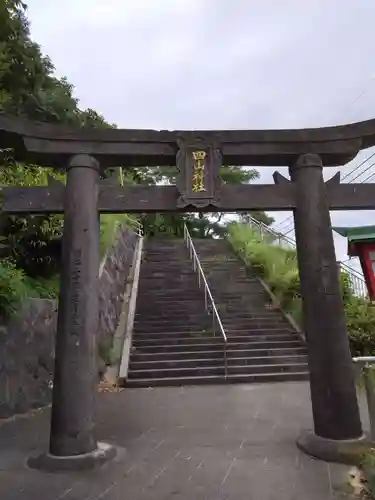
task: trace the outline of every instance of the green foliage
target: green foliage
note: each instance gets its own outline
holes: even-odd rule
[[[263,278],[280,302],[283,309],[291,315],[302,326],[302,304],[301,299],[297,257],[295,249],[286,249],[276,245],[269,239],[261,239],[257,231],[244,224],[230,224],[228,238],[234,250],[253,271]],[[369,301],[354,296],[351,282],[348,273],[341,273],[342,292],[345,308],[351,349],[353,356],[368,355],[375,355],[375,309]]]
[[[15,264],[9,260],[3,260],[0,264],[0,317],[5,318],[14,313],[19,305],[26,297],[41,298],[57,298],[59,289],[59,280],[58,276],[53,276],[48,279],[40,279],[36,280],[25,275],[24,271],[16,268]]]
[[[115,126],[105,122],[104,118],[93,109],[79,110],[78,100],[73,97],[74,87],[64,78],[56,78],[53,65],[48,57],[43,56],[39,45],[31,39],[25,3],[15,0],[0,0],[0,112],[24,116],[32,120],[54,123],[63,123],[78,126],[107,128]],[[35,278],[40,277],[48,278],[59,272],[60,262],[60,241],[64,222],[61,216],[7,216],[0,213],[1,258],[11,258],[18,268],[23,269],[27,275]],[[13,161],[12,152],[3,150],[0,162],[0,186],[46,186],[48,175],[64,182],[66,176],[51,169],[40,167],[36,165],[22,165]]]
[[[129,216],[126,214],[102,214],[100,217],[100,249],[101,255],[103,258],[107,250],[112,244],[117,231],[121,225],[125,223],[129,220]],[[133,216],[132,218],[134,221],[135,219]],[[132,225],[129,223],[130,227]]]
[[[360,485],[361,494],[362,492],[361,498],[366,499],[375,498],[375,448],[371,448],[368,452],[364,454],[361,461],[360,466],[362,470],[362,480]]]
[[[17,269],[13,263],[9,261],[0,262],[0,316],[2,317],[7,316],[13,312],[15,307],[21,299],[22,300],[27,294],[27,289],[24,280],[24,274],[22,270]]]
[[[54,275],[47,279],[42,278],[34,279],[27,276],[24,277],[24,281],[27,289],[27,297],[39,298],[48,299],[57,299],[59,294],[59,290],[60,282],[59,275]]]
[[[22,269],[30,276],[50,276],[58,272],[60,261],[60,239],[64,222],[62,216],[10,216],[2,214],[0,219],[2,239],[4,243],[0,251],[1,258],[10,258],[15,262],[16,266]],[[55,172],[51,169],[47,169],[36,166],[10,163],[6,168],[0,168],[0,185],[25,186],[47,185],[49,176],[61,181],[66,182],[63,174]]]
[[[345,299],[345,306],[347,318],[348,329],[350,336],[352,352],[355,356],[375,356],[375,309],[370,302],[353,296],[350,296]]]
[[[196,213],[181,214],[142,214],[141,221],[144,227],[145,234],[150,237],[158,236],[169,237],[176,237],[181,238],[183,235],[183,226],[186,224],[192,236],[199,238],[211,238],[215,236],[224,237],[227,233],[227,224],[222,222],[224,213],[201,213],[195,214]],[[176,167],[159,167],[157,168],[140,169],[133,175],[137,183],[153,185],[154,184],[175,185],[178,172]],[[225,184],[239,184],[248,183],[259,178],[259,174],[256,170],[238,166],[222,166],[220,169],[220,175],[221,181]],[[267,224],[272,223],[273,219],[268,217],[264,212],[241,213],[242,218],[250,214]]]
[[[288,311],[295,308],[295,300],[300,300],[299,281],[296,253],[292,250],[273,245],[261,239],[259,232],[252,228],[244,224],[234,224],[229,225],[229,233],[228,238],[235,251],[252,270],[266,281],[271,290],[279,300],[283,308]]]
[[[247,223],[249,223],[251,217],[259,222],[260,222],[268,226],[272,225],[275,221],[273,217],[271,217],[267,214],[265,212],[259,211],[249,211],[251,212],[246,212],[240,213],[240,222]]]

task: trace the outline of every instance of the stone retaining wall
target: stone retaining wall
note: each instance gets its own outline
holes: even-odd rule
[[[51,401],[54,357],[54,346],[57,316],[57,302],[52,300],[34,299],[29,299],[24,302],[16,315],[10,320],[6,326],[0,327],[0,418],[5,418],[15,414],[27,412],[31,409],[47,405]],[[112,343],[121,312],[122,298],[132,264],[138,237],[133,231],[124,226],[118,231],[114,244],[107,254],[101,270],[99,294],[99,350],[102,360],[100,368],[101,373]]]

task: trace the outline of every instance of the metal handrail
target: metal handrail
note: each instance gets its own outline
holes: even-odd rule
[[[341,269],[345,272],[349,274],[351,274],[357,278],[363,281],[364,285],[365,283],[365,281],[363,276],[360,271],[357,270],[348,265],[343,262],[339,262]]]
[[[370,430],[371,440],[374,441],[375,439],[375,394],[373,385],[371,381],[371,365],[375,364],[375,356],[365,356],[361,357],[352,357],[353,363],[361,366],[364,378],[364,382],[366,394],[370,426]]]
[[[224,342],[224,362],[225,378],[227,378],[228,371],[227,366],[227,336],[224,330],[224,328],[218,312],[211,292],[202,267],[194,245],[190,234],[185,223],[184,226],[184,239],[186,242],[191,258],[193,262],[193,267],[194,271],[198,273],[198,283],[199,289],[203,283],[204,289],[205,310],[209,313],[208,304],[208,298],[211,304],[211,310],[213,321],[213,330],[214,336],[216,336],[215,325],[215,318],[217,322]]]
[[[341,262],[339,262],[340,269],[348,275],[351,282],[352,289],[355,295],[362,297],[367,297],[368,295],[366,283],[363,276],[360,272],[345,264]],[[265,233],[269,235],[280,245],[285,242],[287,246],[294,248],[296,247],[296,243],[294,239],[282,234],[275,231],[271,228],[265,224],[249,216],[249,223],[252,227],[256,227],[259,231],[262,238]]]
[[[136,232],[139,237],[142,237],[144,233],[143,229],[143,225],[136,220],[131,217],[127,215],[126,219],[126,223],[127,223],[133,227],[133,230],[134,228]]]

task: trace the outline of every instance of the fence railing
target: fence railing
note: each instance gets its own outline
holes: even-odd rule
[[[353,363],[359,367],[359,371],[357,373],[357,385],[359,385],[361,376],[363,378],[364,386],[366,394],[367,403],[370,426],[370,437],[373,442],[375,439],[375,377],[374,367],[375,361],[375,357],[371,356],[364,357],[353,357]]]
[[[264,224],[249,216],[249,225],[258,231],[262,239],[266,239],[268,243],[278,245],[287,248],[296,248],[296,244],[295,240],[276,231]],[[363,275],[359,272],[351,267],[341,262],[338,262],[340,270],[348,276],[352,292],[357,297],[367,298],[368,294],[367,287]]]
[[[184,238],[191,258],[193,263],[193,268],[196,273],[197,271],[198,279],[198,285],[201,289],[203,285],[204,293],[205,308],[207,313],[212,315],[212,321],[213,335],[216,336],[216,326],[218,328],[223,340],[224,358],[224,368],[225,378],[227,378],[227,337],[211,292],[202,267],[191,237],[186,225],[184,225]]]
[[[132,218],[132,217],[127,216],[126,219],[126,223],[133,228],[139,237],[142,237],[144,232],[142,224],[137,221],[137,220]]]

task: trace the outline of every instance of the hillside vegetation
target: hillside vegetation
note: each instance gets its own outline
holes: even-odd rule
[[[102,116],[92,109],[81,110],[73,94],[74,87],[64,78],[57,78],[54,73],[54,67],[49,58],[42,54],[39,45],[32,40],[27,17],[27,8],[24,2],[16,0],[5,0],[0,2],[0,112],[28,118],[32,120],[66,124],[77,126],[109,128],[115,126],[106,122]],[[0,212],[0,316],[3,317],[13,312],[25,296],[55,298],[58,294],[63,217],[59,215],[23,216],[10,216]],[[43,168],[36,165],[24,165],[14,161],[11,150],[0,150],[0,187],[5,186],[46,186],[50,177],[65,183],[65,173],[51,168]],[[124,218],[120,215],[106,215],[101,218],[101,247],[102,255],[110,243],[115,229]],[[103,179],[111,174],[111,170],[102,171]],[[126,183],[134,172],[129,172]]]
[[[256,273],[263,278],[279,301],[282,308],[292,316],[299,325],[303,324],[298,267],[296,251],[279,246],[266,239],[262,239],[258,231],[244,224],[234,224],[229,225],[228,234],[228,239],[237,255]],[[341,273],[342,291],[346,314],[351,349],[353,355],[375,355],[375,310],[368,301],[354,296],[349,277],[346,273]]]
[[[20,0],[0,0],[0,113],[26,117],[31,120],[70,125],[77,127],[112,128],[117,126],[107,122],[103,116],[92,109],[80,109],[78,100],[74,96],[74,86],[65,78],[57,78],[51,59],[43,54],[40,47],[31,37],[26,4]],[[59,215],[25,216],[10,216],[0,212],[0,317],[11,313],[25,296],[56,297],[58,293],[63,217]],[[223,214],[140,214],[139,219],[147,236],[182,237],[185,222],[193,236],[211,238],[215,235],[222,235],[226,228],[221,222]],[[22,165],[13,160],[12,151],[0,149],[0,186],[47,186],[48,176],[65,183],[65,173],[51,168],[47,169],[34,165]],[[175,184],[177,171],[176,167],[140,168],[126,167],[119,177],[124,184]],[[232,184],[247,183],[259,177],[259,173],[253,169],[227,165],[220,168],[222,182]],[[104,255],[120,222],[126,222],[126,215],[101,215],[100,240],[101,255]],[[269,225],[273,220],[263,212],[251,212],[252,216]],[[114,169],[107,169],[101,173],[103,178],[114,175]],[[246,220],[247,212],[237,216],[242,220]]]

